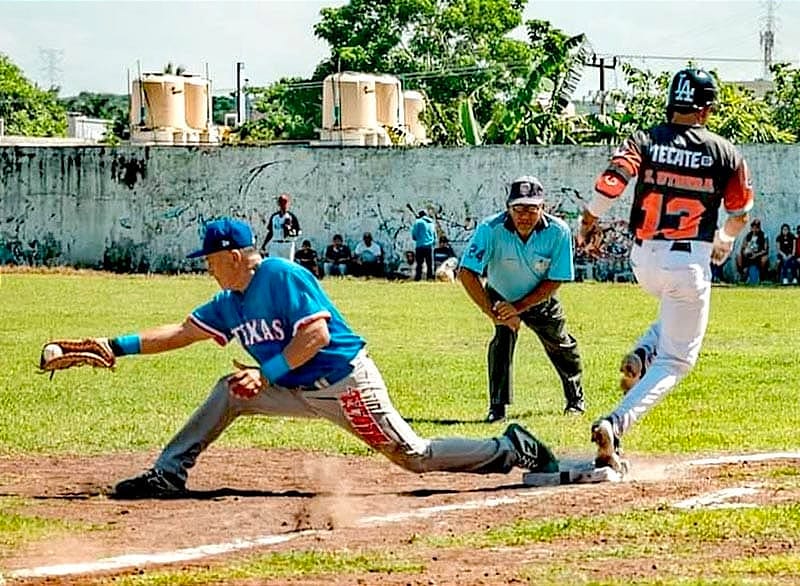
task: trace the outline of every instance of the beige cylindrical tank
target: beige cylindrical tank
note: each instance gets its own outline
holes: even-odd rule
[[[403,124],[403,105],[401,84],[399,79],[393,76],[387,75],[384,75],[375,77],[376,115],[378,124],[393,127]]]
[[[425,142],[427,139],[427,133],[424,125],[420,122],[419,117],[420,113],[425,109],[425,103],[423,95],[419,91],[408,90],[403,92],[404,112],[404,119],[407,130],[414,135],[416,142]]]
[[[186,125],[191,128],[196,129],[205,129],[208,125],[208,81],[196,76],[184,76],[184,83],[185,106],[186,118]]]
[[[342,72],[327,76],[323,83],[323,116],[322,125],[324,129],[344,129],[373,128],[377,126],[376,113],[375,82],[374,76],[360,73]]]
[[[164,127],[179,128],[186,128],[186,114],[183,78],[179,76],[155,74],[144,74],[141,79],[133,81],[131,106],[131,122],[137,126],[140,121],[140,110],[142,97],[144,98],[145,114],[145,128],[160,128]]]

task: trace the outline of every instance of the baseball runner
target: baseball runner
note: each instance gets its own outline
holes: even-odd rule
[[[607,212],[632,178],[637,177],[630,217],[630,227],[635,239],[631,254],[631,264],[640,286],[660,300],[659,315],[623,361],[621,386],[628,391],[614,411],[593,423],[591,438],[597,445],[596,466],[610,466],[618,471],[624,466],[619,456],[620,437],[651,409],[690,371],[696,362],[708,322],[711,286],[709,261],[721,265],[730,254],[733,242],[747,223],[754,197],[746,163],[734,145],[705,128],[718,94],[714,78],[706,70],[684,69],[675,74],[669,86],[666,109],[668,122],[633,134],[613,154],[608,167],[596,181],[594,198],[583,212],[578,239],[579,246],[589,242],[600,216]],[[720,206],[729,214],[722,227],[717,229]]]
[[[279,209],[271,215],[267,223],[268,231],[261,248],[262,251],[267,251],[270,256],[284,258],[294,261],[296,239],[302,232],[297,216],[288,209],[292,201],[288,194],[281,194],[277,200]]]
[[[116,357],[135,354],[152,354],[178,349],[209,338],[224,346],[235,338],[259,365],[250,367],[237,364],[236,371],[219,379],[207,399],[163,450],[151,469],[115,485],[116,498],[154,498],[184,495],[188,472],[199,456],[238,416],[256,414],[324,418],[340,426],[400,466],[413,472],[442,471],[479,473],[507,473],[515,466],[533,471],[555,472],[559,465],[549,450],[521,426],[512,423],[501,436],[489,439],[450,438],[429,440],[420,438],[394,408],[380,373],[366,352],[364,340],[353,332],[310,272],[284,259],[260,257],[249,224],[225,217],[207,224],[202,248],[189,257],[205,256],[209,271],[222,289],[212,300],[194,309],[182,324],[166,325],[119,337],[92,346],[85,341],[61,348],[97,352],[93,366],[114,364]],[[45,355],[51,343],[43,351],[42,368],[50,371]],[[107,346],[114,354],[105,356]]]
[[[577,342],[567,330],[563,308],[555,295],[562,282],[574,279],[571,231],[565,222],[544,212],[544,188],[536,177],[524,176],[512,182],[506,210],[487,218],[478,226],[463,255],[459,277],[470,298],[494,322],[495,334],[489,345],[488,358],[490,406],[486,421],[490,423],[506,419],[506,406],[512,402],[512,362],[521,322],[536,333],[561,380],[566,403],[565,413],[583,413],[585,409],[584,394],[581,382],[582,368]]]

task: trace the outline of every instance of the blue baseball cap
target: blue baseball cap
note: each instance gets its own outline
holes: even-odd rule
[[[188,255],[187,258],[195,258],[226,250],[233,250],[251,247],[255,246],[252,230],[246,222],[231,218],[223,218],[206,223],[202,248]]]

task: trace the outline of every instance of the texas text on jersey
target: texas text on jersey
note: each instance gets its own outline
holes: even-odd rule
[[[753,195],[746,163],[730,142],[700,126],[689,126],[667,123],[645,131],[636,132],[617,149],[604,173],[598,178],[595,187],[598,192],[612,199],[621,195],[630,179],[638,175],[630,221],[630,228],[636,238],[642,240],[696,240],[713,241],[721,203],[729,213],[746,210],[752,201]]]

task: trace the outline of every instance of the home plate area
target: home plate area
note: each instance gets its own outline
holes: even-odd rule
[[[522,477],[523,484],[533,487],[551,486],[573,484],[593,484],[607,482],[621,482],[625,474],[620,473],[609,467],[596,468],[593,460],[567,459],[559,461],[559,471],[550,473],[527,472]],[[626,472],[628,465],[625,461]]]

